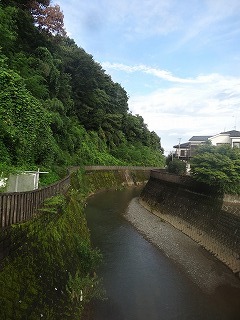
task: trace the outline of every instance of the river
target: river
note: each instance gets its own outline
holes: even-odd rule
[[[105,260],[98,273],[103,279],[103,283],[106,290],[107,300],[95,302],[93,306],[93,320],[211,320],[240,320],[239,314],[232,314],[228,308],[223,312],[218,300],[214,299],[199,289],[181,269],[178,265],[168,258],[158,249],[143,238],[130,223],[126,221],[122,215],[131,199],[139,195],[140,188],[131,188],[121,191],[110,191],[97,194],[89,199],[86,209],[86,214],[93,245],[100,249]]]

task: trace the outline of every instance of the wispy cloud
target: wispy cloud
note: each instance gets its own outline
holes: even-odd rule
[[[234,90],[234,96],[232,96],[232,92],[222,97],[222,85],[216,83],[216,86],[210,88],[203,86],[199,87],[193,84],[188,84],[184,86],[174,86],[169,89],[159,90],[144,96],[135,96],[130,98],[129,105],[132,112],[141,114],[145,120],[149,125],[150,130],[156,131],[162,138],[162,143],[164,148],[171,149],[171,145],[176,144],[176,137],[184,137],[187,141],[192,135],[205,134],[215,134],[226,129],[233,129],[234,121],[233,117],[238,113],[240,102],[240,86]]]
[[[123,71],[128,73],[141,72],[155,76],[162,79],[166,81],[185,84],[202,84],[206,83],[210,84],[214,84],[217,82],[221,83],[224,87],[229,85],[234,86],[240,84],[240,78],[224,77],[219,74],[215,73],[206,75],[199,75],[194,78],[184,78],[175,76],[169,71],[161,69],[155,68],[145,65],[138,65],[134,66],[117,63],[103,62],[102,65],[104,69],[111,70]]]
[[[172,137],[176,143],[176,137],[187,137],[192,134],[213,134],[225,129],[232,129],[234,122],[233,116],[237,114],[240,104],[240,65],[238,40],[240,33],[240,0],[234,0],[182,0],[130,0],[93,0],[89,2],[76,0],[58,1],[64,13],[67,31],[71,34],[78,44],[95,56],[98,61],[107,61],[102,64],[103,68],[123,85],[131,96],[129,104],[131,110],[142,115],[151,130],[155,130],[162,138],[163,146]],[[121,63],[113,63],[108,61],[116,61]]]
[[[107,70],[111,69],[120,71],[124,71],[130,73],[137,72],[141,72],[152,75],[165,80],[172,82],[176,82],[185,83],[193,81],[190,79],[184,79],[176,77],[171,74],[171,72],[164,70],[154,68],[144,65],[131,66],[118,63],[114,63],[104,62],[102,64],[103,68],[106,68]]]
[[[225,42],[227,38],[233,38],[231,37],[239,33],[239,29],[240,25],[239,21],[240,13],[240,2],[237,0],[231,0],[227,1],[221,0],[218,1],[214,0],[208,0],[203,3],[200,0],[201,4],[198,8],[199,10],[193,14],[193,8],[197,8],[195,5],[189,10],[190,14],[188,21],[184,25],[184,29],[174,47],[176,51],[176,49],[197,38],[197,46],[205,45],[217,41]]]
[[[168,149],[171,145],[165,145],[164,137],[168,140],[167,144],[176,140],[176,136],[188,137],[187,140],[194,134],[214,134],[227,129],[233,129],[234,120],[233,117],[238,113],[240,102],[240,77],[226,76],[218,74],[212,74],[198,75],[193,78],[188,78],[178,77],[168,71],[150,67],[145,65],[130,66],[122,64],[108,63],[101,64],[108,70],[112,69],[130,74],[137,73],[146,73],[163,80],[169,85],[167,87],[162,86],[159,89],[147,94],[137,95],[131,96],[129,102],[130,110],[135,114],[141,114],[144,118],[150,129],[158,132],[162,139],[163,146]]]
[[[202,0],[180,2],[175,0],[142,0],[140,3],[139,0],[102,0],[100,5],[96,0],[89,2],[74,0],[65,1],[59,0],[58,2],[66,14],[65,20],[68,31],[73,34],[75,28],[81,26],[85,31],[92,32],[107,27],[113,28],[116,32],[119,31],[119,36],[134,39],[139,37],[144,38],[155,36],[165,36],[173,33],[177,34],[175,45],[176,48],[181,46],[194,39],[200,35],[204,35],[202,41],[207,38],[213,38],[218,35],[218,31],[222,26],[224,20],[228,27],[222,34],[229,34],[230,30],[239,30],[239,24],[236,28],[236,21],[239,22],[240,11],[240,4],[239,0],[207,0],[203,2]],[[79,29],[78,32],[83,32]]]

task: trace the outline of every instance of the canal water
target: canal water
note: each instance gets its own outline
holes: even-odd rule
[[[239,315],[234,315],[229,312],[224,312],[218,302],[202,292],[180,269],[177,264],[170,260],[158,249],[142,237],[122,215],[131,199],[139,195],[141,189],[131,188],[123,191],[111,191],[100,193],[89,199],[86,209],[86,214],[93,244],[101,250],[104,258],[104,262],[99,271],[100,276],[103,277],[103,282],[106,292],[107,299],[103,301],[96,301],[93,305],[93,320],[216,320],[236,320],[240,319]]]

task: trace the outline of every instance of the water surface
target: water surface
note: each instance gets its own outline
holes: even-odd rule
[[[104,263],[99,272],[103,279],[104,286],[106,290],[107,300],[94,303],[93,320],[199,320],[240,320],[239,316],[219,304],[219,299],[214,299],[200,291],[173,261],[169,260],[162,252],[146,240],[124,219],[122,215],[131,199],[139,194],[140,189],[133,188],[121,191],[111,191],[100,193],[89,199],[86,211],[87,219],[91,234],[93,245],[100,249],[104,257]]]

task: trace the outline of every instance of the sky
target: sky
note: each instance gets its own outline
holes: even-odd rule
[[[70,38],[74,39],[75,43],[93,56],[94,60],[100,63],[107,74],[111,76],[113,81],[120,83],[129,95],[129,110],[134,114],[138,114],[142,116],[150,131],[155,131],[159,136],[166,155],[173,150],[173,145],[186,142],[194,135],[212,135],[225,131],[240,129],[240,0],[234,0],[93,0],[89,1],[77,0],[57,0],[64,15],[65,28]]]

